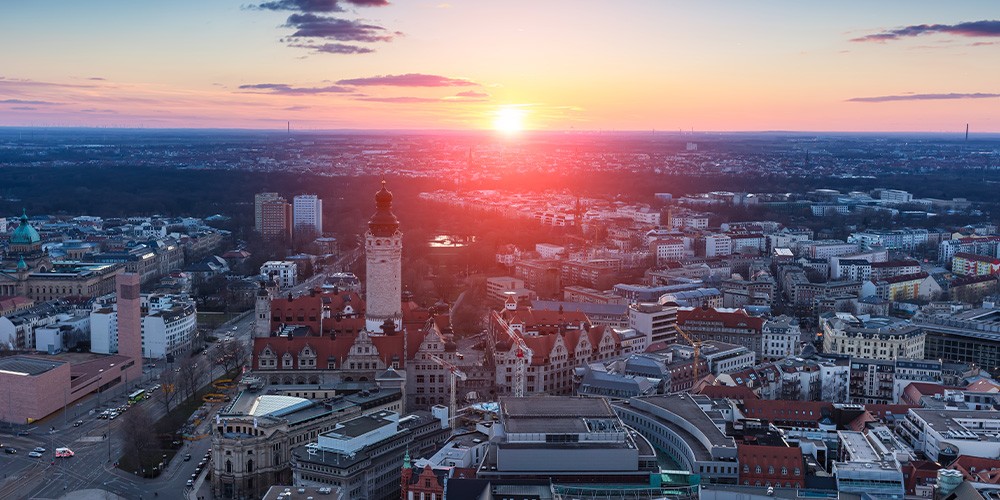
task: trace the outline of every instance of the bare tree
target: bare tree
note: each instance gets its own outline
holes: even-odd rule
[[[155,435],[153,431],[153,422],[143,405],[136,405],[126,413],[122,427],[123,449],[126,455],[134,458],[136,463],[142,468],[153,465],[147,461],[156,456],[149,453],[155,448]]]
[[[184,399],[194,396],[200,387],[204,372],[203,366],[198,362],[197,358],[186,358],[179,364],[180,372],[178,373],[179,385]]]
[[[164,404],[165,412],[168,413],[171,409],[171,405],[176,398],[178,393],[177,388],[177,378],[175,372],[168,367],[160,376],[160,384],[161,386],[157,396],[159,400]]]
[[[220,362],[227,372],[231,371],[242,365],[247,361],[249,354],[248,350],[242,342],[235,340],[230,340],[222,344],[219,349]]]

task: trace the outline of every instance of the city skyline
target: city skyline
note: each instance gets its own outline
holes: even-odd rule
[[[790,2],[691,4],[672,2],[547,2],[543,5],[525,2],[388,2],[384,0],[257,0],[253,2],[175,2],[158,7],[114,1],[6,5],[0,38],[9,49],[0,78],[0,126],[45,126],[285,129],[392,129],[463,130],[614,130],[939,132],[963,130],[967,122],[973,132],[1000,132],[999,69],[986,63],[1000,50],[1000,21],[992,20],[988,2],[949,4],[886,2],[873,6],[857,2],[817,5]]]

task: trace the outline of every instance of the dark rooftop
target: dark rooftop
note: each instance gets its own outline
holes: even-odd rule
[[[0,372],[8,372],[15,375],[36,376],[53,369],[66,363],[59,361],[53,361],[25,356],[11,356],[13,357],[0,358]]]

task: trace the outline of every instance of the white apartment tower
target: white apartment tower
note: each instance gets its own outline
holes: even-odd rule
[[[401,297],[401,266],[402,234],[399,230],[399,222],[391,210],[392,194],[387,190],[383,180],[382,187],[375,195],[376,211],[369,222],[369,229],[366,234],[366,330],[375,333],[380,333],[386,320],[391,320],[395,325],[396,331],[400,331],[402,324]]]
[[[322,200],[317,195],[307,194],[294,196],[293,203],[293,224],[294,230],[297,234],[301,234],[305,231],[310,232],[314,232],[314,236],[318,237],[323,235],[322,212]]]

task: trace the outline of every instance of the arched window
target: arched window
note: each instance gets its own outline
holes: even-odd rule
[[[254,464],[252,459],[248,459],[246,465],[246,469],[247,473],[252,473]]]
[[[225,468],[227,473],[232,473],[232,464],[231,460],[227,459]]]
[[[787,467],[782,467],[781,470],[781,475],[786,475],[788,474],[788,470]]]
[[[762,471],[761,467],[758,464],[755,469],[755,473],[758,474],[760,474]]]
[[[743,469],[743,473],[748,473],[750,472],[749,465],[745,464],[744,463]]]
[[[773,475],[775,471],[775,470],[773,466],[769,466],[768,470],[768,474],[771,475]]]

